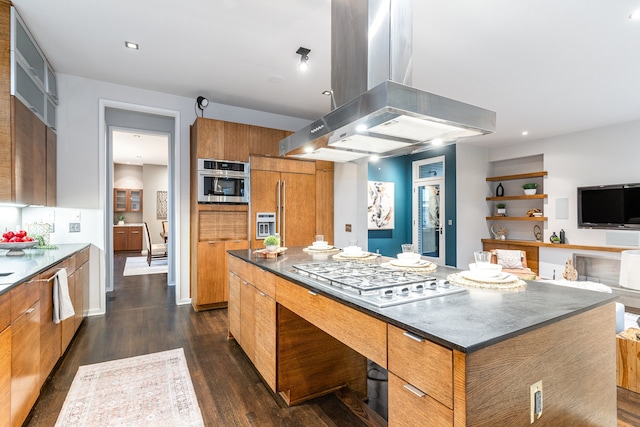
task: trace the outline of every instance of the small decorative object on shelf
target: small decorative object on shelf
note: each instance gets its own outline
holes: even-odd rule
[[[117,225],[124,225],[125,216],[123,215],[119,215],[118,217],[117,215],[118,223]]]
[[[522,187],[524,191],[525,195],[535,195],[537,190],[537,184],[535,183],[524,183]]]
[[[503,197],[504,195],[504,188],[501,183],[499,183],[496,189],[496,197]]]
[[[494,236],[495,239],[504,240],[506,239],[506,234],[507,236],[508,232],[506,228],[498,224],[493,224],[491,227],[491,231]]]
[[[562,228],[559,233],[559,235],[560,243],[562,244],[566,243],[565,241],[566,239],[565,232]]]
[[[536,224],[533,228],[533,233],[536,240],[536,241],[541,242],[542,240],[542,230],[540,226]]]
[[[578,279],[578,275],[577,271],[573,266],[572,260],[573,259],[569,258],[566,263],[562,275],[565,280],[571,281],[575,281]]]
[[[538,217],[542,216],[542,211],[538,208],[535,208],[528,210],[526,216],[529,217]]]
[[[557,236],[555,232],[554,231],[550,237],[550,242],[553,243],[560,243],[560,238]]]
[[[506,216],[506,205],[503,203],[499,203],[497,204],[496,205],[496,212],[495,216]]]

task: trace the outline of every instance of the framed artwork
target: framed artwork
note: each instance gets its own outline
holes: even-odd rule
[[[368,230],[383,230],[394,229],[395,223],[394,194],[394,182],[368,181]]]
[[[157,219],[167,219],[167,201],[168,191],[157,191],[157,195],[156,208]]]

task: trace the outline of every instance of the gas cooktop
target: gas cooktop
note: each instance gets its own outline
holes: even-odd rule
[[[312,279],[319,285],[336,290],[364,302],[381,308],[411,302],[428,299],[465,291],[464,288],[454,286],[443,280],[439,282],[435,277],[414,273],[398,271],[371,264],[355,262],[319,262],[293,265],[293,271],[298,274]]]

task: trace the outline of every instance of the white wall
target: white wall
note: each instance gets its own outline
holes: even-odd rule
[[[176,141],[180,158],[176,168],[178,175],[176,202],[180,215],[180,224],[176,224],[176,234],[189,237],[189,126],[195,120],[194,99],[182,97],[124,86],[58,73],[58,89],[60,101],[57,112],[58,161],[57,192],[58,207],[75,209],[95,209],[99,214],[88,227],[97,231],[96,235],[87,236],[88,243],[92,243],[100,250],[99,283],[92,281],[91,314],[104,313],[104,304],[97,304],[94,296],[103,293],[105,288],[105,243],[104,222],[107,197],[101,183],[104,179],[100,171],[106,169],[105,136],[99,133],[100,101],[105,100],[175,111],[180,116],[179,131]],[[205,117],[289,130],[298,130],[309,122],[305,120],[213,103],[205,111]],[[188,301],[189,289],[189,238],[183,238],[177,249],[181,269],[176,276],[176,283],[181,293],[183,302]]]
[[[489,174],[488,153],[486,149],[462,144],[456,144],[456,168],[457,174],[456,178],[457,234],[456,245],[457,249],[456,264],[459,268],[463,268],[473,261],[473,252],[482,249],[481,239],[489,237],[486,217],[488,212],[486,199],[488,195],[488,187],[485,179]]]
[[[367,207],[367,197],[368,167],[366,163],[362,165],[351,163],[334,163],[334,245],[341,248],[347,246],[350,240],[357,239],[359,244],[364,250],[368,250]],[[345,224],[351,224],[351,232],[345,232]]]
[[[142,167],[143,173],[143,219],[148,225],[152,244],[161,243],[165,243],[161,237],[162,227],[161,221],[168,218],[157,218],[157,191],[167,191],[168,183],[168,171],[167,166],[146,164]],[[142,247],[146,249],[146,244]]]

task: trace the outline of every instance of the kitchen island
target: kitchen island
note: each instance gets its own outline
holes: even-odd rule
[[[463,292],[384,308],[375,307],[293,271],[293,265],[312,262],[332,262],[332,255],[310,255],[298,247],[275,259],[260,258],[249,250],[229,251],[229,335],[237,340],[269,386],[291,404],[346,386],[358,393],[366,394],[366,358],[389,370],[389,425],[531,425],[531,386],[542,387],[542,416],[533,415],[535,425],[616,425],[615,346],[615,296],[534,282],[519,290],[504,291],[469,288]],[[458,270],[440,266],[432,275],[440,281]],[[379,257],[374,263],[386,261]]]

